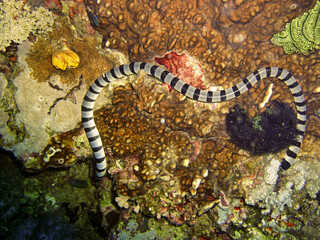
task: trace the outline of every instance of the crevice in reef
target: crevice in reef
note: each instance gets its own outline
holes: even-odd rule
[[[58,102],[63,101],[70,100],[72,103],[77,104],[77,100],[75,96],[74,97],[74,93],[80,89],[83,84],[83,75],[81,75],[79,79],[79,80],[78,84],[69,89],[64,97],[57,98],[49,108],[48,115],[51,115],[52,110],[56,105]],[[49,83],[50,86],[55,89],[60,90],[64,90],[57,86],[53,86],[53,85]]]

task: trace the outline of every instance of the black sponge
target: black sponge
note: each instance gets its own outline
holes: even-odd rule
[[[236,105],[231,109],[226,118],[226,125],[227,131],[234,143],[239,147],[247,150],[254,155],[261,155],[267,153],[276,153],[294,143],[298,132],[296,127],[297,121],[297,117],[294,111],[289,104],[277,101],[275,101],[260,115],[258,115],[250,119],[244,109],[238,105]]]

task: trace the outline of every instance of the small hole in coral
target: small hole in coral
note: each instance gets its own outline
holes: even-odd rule
[[[293,4],[290,6],[290,10],[291,9],[293,10],[297,8],[297,4]]]

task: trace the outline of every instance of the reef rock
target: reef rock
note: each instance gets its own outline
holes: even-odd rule
[[[221,191],[233,196],[240,196],[243,191],[232,184],[239,176],[234,173],[233,167],[241,157],[236,148],[229,142],[226,135],[216,134],[216,129],[224,128],[223,116],[217,108],[211,109],[210,105],[193,102],[175,91],[169,92],[167,87],[140,73],[133,83],[115,89],[112,104],[95,112],[95,120],[104,145],[108,149],[109,165],[109,174],[115,178],[119,205],[128,208],[129,204],[122,201],[135,200],[136,207],[149,215],[168,218],[171,222],[179,225],[186,222],[194,223],[196,217],[212,208],[219,200],[219,195]]]

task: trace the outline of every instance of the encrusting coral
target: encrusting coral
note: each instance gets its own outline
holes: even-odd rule
[[[46,9],[42,7],[37,8],[36,10],[32,10],[30,6],[23,1],[19,0],[14,1],[8,0],[4,0],[0,2],[0,50],[3,51],[12,43],[20,44],[28,38],[30,34],[41,35],[50,32],[52,28],[54,21],[52,13]]]
[[[275,45],[283,47],[286,54],[290,54],[295,52],[300,53],[306,54],[315,49],[318,49],[320,45],[320,1],[318,0],[314,8],[304,13],[303,15],[296,18],[290,23],[287,23],[285,30],[280,33],[274,35],[271,40]]]
[[[237,177],[233,171],[233,167],[240,158],[236,148],[227,140],[226,135],[217,137],[215,129],[223,129],[223,122],[217,108],[210,109],[212,106],[191,101],[181,94],[174,91],[169,92],[167,86],[158,83],[142,74],[135,79],[132,84],[115,88],[112,106],[103,107],[95,112],[95,120],[102,137],[103,144],[108,150],[110,165],[108,172],[117,182],[116,187],[118,196],[116,200],[121,207],[128,208],[133,207],[130,200],[136,200],[135,208],[140,209],[144,213],[158,218],[165,217],[174,224],[180,225],[186,222],[193,224],[196,218],[214,206],[219,200],[219,193],[223,191],[234,196],[241,196],[242,189],[231,184]]]
[[[152,0],[127,0],[119,2],[118,0],[86,0],[86,4],[91,10],[97,24],[91,25],[104,36],[103,45],[108,48],[119,50],[129,57],[130,61],[142,61],[151,62],[155,56],[164,56],[168,51],[185,52],[194,57],[199,61],[205,73],[206,81],[214,81],[225,88],[224,84],[229,84],[231,79],[236,80],[239,76],[244,77],[250,72],[275,60],[264,53],[269,51],[272,45],[264,45],[269,42],[272,35],[282,30],[286,22],[292,19],[313,6],[312,1],[300,0],[279,0],[275,1],[263,0],[248,0],[244,1],[224,0],[211,1],[207,0],[196,1],[192,0],[177,0],[173,1],[167,0],[158,1]],[[276,66],[276,62],[271,65]]]

